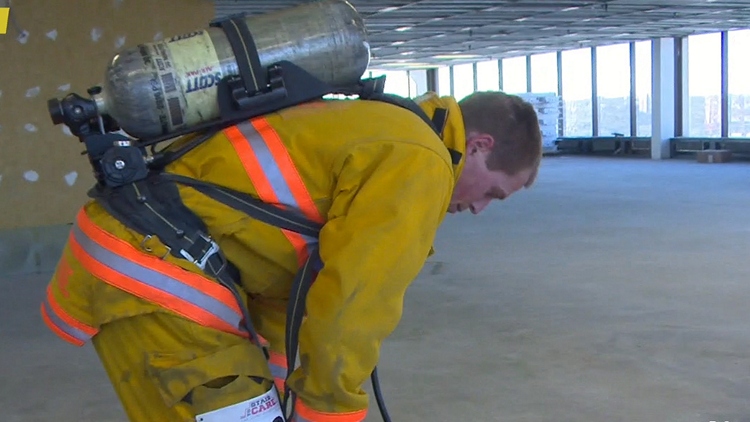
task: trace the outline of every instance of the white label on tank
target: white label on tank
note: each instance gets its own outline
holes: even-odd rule
[[[154,91],[155,99],[163,129],[167,131],[172,131],[180,128],[184,126],[185,120],[183,115],[184,105],[184,100],[182,90],[179,85],[180,81],[174,69],[172,58],[165,43],[148,44],[147,46],[152,67],[158,85],[154,85],[159,91]]]
[[[203,30],[175,37],[166,41],[174,69],[184,101],[183,105],[186,124],[192,125],[215,118],[219,113],[217,98],[217,85],[223,76],[220,62],[208,31]]]

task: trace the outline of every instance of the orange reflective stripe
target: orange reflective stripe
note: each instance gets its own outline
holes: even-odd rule
[[[290,207],[314,222],[322,222],[322,218],[279,136],[264,118],[251,120],[223,130],[242,162],[246,173],[255,187],[259,197],[263,201],[283,208]],[[295,249],[299,266],[303,265],[312,249],[317,244],[317,239],[311,238],[292,232],[281,230]]]
[[[309,257],[309,253],[308,249],[310,246],[311,242],[305,239],[305,237],[297,233],[291,232],[286,230],[282,230],[285,236],[294,248],[297,254],[298,267],[302,267]]]
[[[61,338],[66,341],[76,346],[83,346],[86,342],[70,334],[64,330],[62,325],[59,325],[51,319],[50,313],[45,306],[45,302],[40,305],[40,311],[43,321],[48,328]]]
[[[272,375],[276,378],[286,378],[286,373],[287,369],[286,358],[284,355],[271,351],[268,362],[271,370]]]
[[[279,392],[283,394],[285,387],[285,381],[287,374],[287,369],[286,358],[284,355],[271,351],[268,361],[270,371],[274,379],[274,382]]]
[[[81,346],[99,331],[95,328],[83,323],[72,317],[59,306],[51,292],[48,286],[46,298],[41,305],[40,311],[43,320],[50,330],[51,330],[63,339],[77,346]]]
[[[365,409],[357,412],[335,413],[318,412],[306,406],[301,400],[297,399],[295,402],[295,415],[293,421],[296,422],[360,422],[364,421],[368,411]]]
[[[249,336],[242,325],[242,314],[232,294],[226,288],[206,278],[138,250],[127,242],[116,237],[95,225],[86,214],[84,210],[80,210],[71,233],[69,243],[74,256],[92,275],[115,287],[170,310],[183,317],[205,326],[245,337]]]
[[[270,125],[265,118],[256,118],[250,122],[264,140],[276,163],[281,169],[284,178],[293,196],[296,207],[310,220],[317,223],[322,223],[323,219],[315,205],[313,200],[293,162],[287,150],[276,131]]]

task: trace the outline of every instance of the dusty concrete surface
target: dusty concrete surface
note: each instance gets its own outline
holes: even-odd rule
[[[380,371],[391,415],[396,422],[439,421],[671,422],[750,421],[750,259],[748,163],[701,165],[693,162],[559,157],[546,159],[538,185],[488,209],[485,214],[449,216],[436,243],[437,252],[408,293],[402,325],[384,347]],[[5,421],[123,421],[123,415],[90,346],[79,349],[64,344],[43,328],[36,310],[47,276],[17,276],[0,280],[0,360],[0,406]],[[379,421],[375,406],[368,421]]]

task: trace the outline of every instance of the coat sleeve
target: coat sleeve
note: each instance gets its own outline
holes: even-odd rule
[[[90,298],[93,287],[94,279],[83,267],[76,258],[74,252],[78,246],[71,233],[64,249],[53,276],[45,291],[40,310],[42,319],[48,328],[64,340],[76,346],[82,346],[98,332],[99,327],[95,320],[93,310],[90,304]]]
[[[344,158],[334,171],[337,176],[336,186],[327,222],[321,230],[319,244],[323,266],[307,297],[307,316],[300,329],[300,367],[292,374],[288,384],[297,396],[296,411],[300,420],[309,421],[353,422],[364,420],[368,405],[368,396],[361,388],[378,362],[381,343],[396,327],[401,317],[405,291],[424,265],[439,225],[446,213],[454,183],[449,158],[420,145],[379,141],[361,144]]]

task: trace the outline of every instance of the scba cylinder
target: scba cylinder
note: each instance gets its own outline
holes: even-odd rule
[[[223,77],[239,74],[236,59],[226,35],[221,28],[209,27],[158,42],[143,44],[116,55],[108,66],[101,92],[93,96],[99,113],[111,116],[126,133],[137,138],[146,138],[164,135],[218,118],[217,84]],[[369,65],[370,51],[363,19],[346,0],[324,0],[261,15],[246,16],[245,20],[255,42],[261,65],[265,67],[282,60],[290,61],[334,88],[350,86],[360,80]]]

